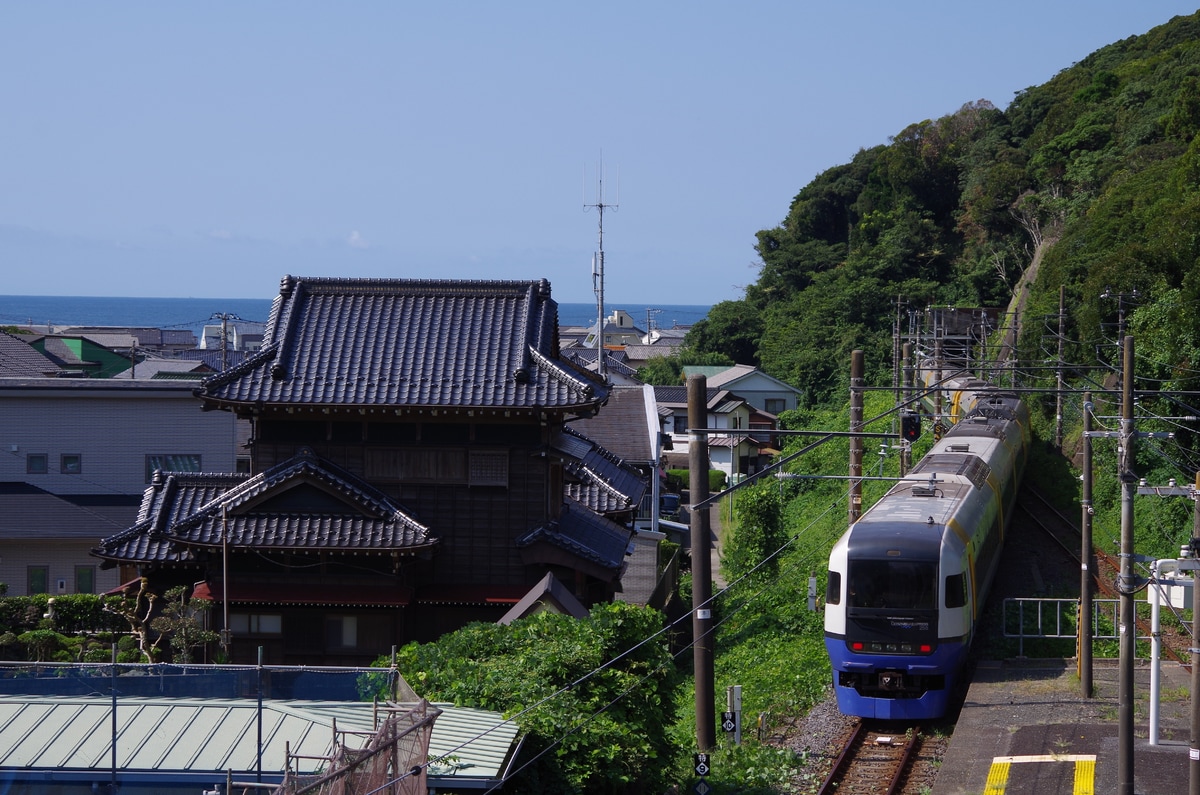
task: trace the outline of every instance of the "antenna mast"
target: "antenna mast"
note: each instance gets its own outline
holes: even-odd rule
[[[597,371],[601,378],[607,381],[607,372],[605,343],[604,275],[603,224],[604,210],[607,208],[618,209],[618,204],[605,204],[603,197],[603,166],[602,155],[598,172],[598,184],[597,199],[594,204],[585,204],[584,209],[596,208],[598,215],[598,250],[593,257],[592,268],[593,288],[597,301],[597,332],[595,344],[597,351]]]

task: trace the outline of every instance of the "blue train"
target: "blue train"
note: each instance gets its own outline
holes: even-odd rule
[[[893,720],[928,719],[945,715],[965,662],[971,639],[998,564],[1005,532],[1028,454],[1031,434],[1028,408],[1016,397],[963,373],[944,379],[940,385],[951,426],[914,468],[840,537],[830,555],[825,605],[825,636],[839,709],[846,715]]]

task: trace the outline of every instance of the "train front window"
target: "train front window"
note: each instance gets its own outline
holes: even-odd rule
[[[903,610],[935,610],[937,589],[937,571],[935,562],[925,561],[875,560],[850,560],[848,574],[848,606],[861,608]]]

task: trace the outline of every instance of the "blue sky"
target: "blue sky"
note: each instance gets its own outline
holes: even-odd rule
[[[1003,109],[1021,89],[1042,83],[1099,48],[1197,9],[1171,0],[956,2],[624,2],[216,2],[2,3],[0,12],[0,294],[270,298],[281,276],[550,279],[559,302],[593,302],[591,261],[598,242],[597,189],[603,162],[604,234],[606,301],[703,305],[736,298],[757,278],[755,232],[780,224],[794,195],[818,174],[895,135],[910,123],[949,114],[967,102],[985,99]]]

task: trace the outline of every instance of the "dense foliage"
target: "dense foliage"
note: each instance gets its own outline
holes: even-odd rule
[[[911,124],[883,145],[859,151],[847,164],[831,167],[798,192],[780,226],[757,233],[760,275],[740,300],[718,304],[686,341],[697,352],[722,352],[803,388],[812,405],[842,395],[849,352],[857,347],[867,353],[868,380],[879,383],[890,366],[893,327],[907,322],[907,312],[932,305],[1003,306],[1040,254],[1045,253],[1023,329],[1023,353],[1041,362],[1050,339],[1039,319],[1057,313],[1060,286],[1066,293],[1066,359],[1084,368],[1112,360],[1118,301],[1103,297],[1139,292],[1139,303],[1125,307],[1132,325],[1163,367],[1190,374],[1200,327],[1200,312],[1194,311],[1200,280],[1200,235],[1200,142],[1200,17],[1197,13],[1104,48],[1040,85],[1023,90],[1003,111],[986,101],[971,102],[945,117]],[[1135,326],[1138,314],[1153,313],[1157,322]]]
[[[511,791],[529,793],[602,793],[628,791],[659,792],[667,785],[675,754],[667,729],[674,720],[678,676],[663,627],[663,617],[658,611],[619,603],[595,606],[586,620],[545,612],[506,625],[475,623],[427,644],[409,644],[401,650],[396,661],[402,675],[424,698],[503,712],[515,720],[526,737],[519,763],[522,768]]]

